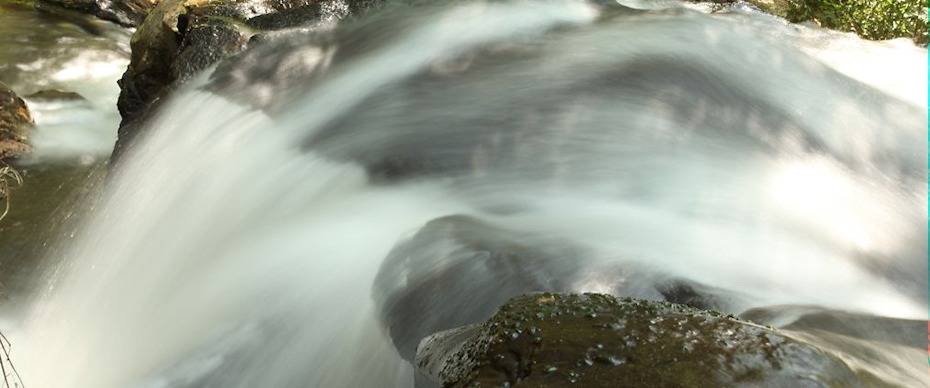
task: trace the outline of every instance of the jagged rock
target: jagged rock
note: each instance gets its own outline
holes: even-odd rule
[[[837,357],[768,328],[721,314],[668,303],[616,298],[598,294],[544,294],[518,296],[504,304],[492,318],[479,327],[464,328],[436,334],[423,340],[418,348],[416,365],[420,372],[430,377],[433,385],[448,387],[479,387],[502,386],[556,387],[571,386],[596,387],[774,387],[796,386],[811,387],[855,387],[863,385],[856,373]]]
[[[32,116],[24,100],[18,96],[4,84],[0,83],[0,160],[11,158],[18,158],[23,156],[29,152],[31,148],[27,143],[27,136],[34,123]]]

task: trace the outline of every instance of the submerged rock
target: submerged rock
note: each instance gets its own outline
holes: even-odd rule
[[[760,386],[851,387],[862,386],[858,376],[840,359],[817,348],[783,335],[774,330],[721,314],[669,303],[624,299],[598,294],[558,294],[544,293],[519,296],[508,301],[483,325],[438,333],[423,340],[418,347],[416,365],[419,371],[431,378],[433,384],[446,387],[509,386],[555,387],[570,386],[597,387],[681,387]]]
[[[51,10],[56,8],[66,10],[92,15],[104,20],[110,21],[126,27],[136,27],[141,25],[147,14],[156,4],[159,0],[35,0],[36,7],[43,10]]]
[[[0,82],[0,160],[22,157],[32,149],[27,143],[27,136],[34,123],[32,116],[24,100],[17,95],[5,85]]]
[[[44,90],[40,90],[25,97],[28,98],[38,100],[48,100],[71,101],[86,101],[86,98],[79,94],[79,93],[57,89],[48,89]]]
[[[494,313],[498,306],[512,296],[535,291],[571,291],[571,281],[577,278],[581,265],[571,248],[552,241],[530,241],[526,237],[467,216],[449,216],[430,221],[410,240],[397,245],[383,262],[373,286],[373,294],[380,317],[398,351],[404,359],[413,360],[417,345],[422,338],[435,332],[481,321]]]
[[[629,263],[600,263],[581,248],[552,237],[517,232],[475,217],[455,215],[435,219],[427,223],[413,237],[396,245],[385,259],[375,279],[373,294],[379,316],[400,355],[413,361],[417,345],[424,337],[440,331],[482,322],[493,314],[501,304],[514,296],[530,292],[576,292],[597,291],[651,300],[663,300],[702,307],[725,308],[724,300],[714,296],[722,292],[698,283],[665,276],[658,271]]]
[[[924,320],[919,320],[885,317],[846,311],[841,311],[815,306],[788,305],[753,308],[740,314],[741,318],[774,326],[788,330],[829,332],[852,338],[857,338],[879,343],[890,343],[922,349],[924,344],[913,339],[920,337],[926,329]]]

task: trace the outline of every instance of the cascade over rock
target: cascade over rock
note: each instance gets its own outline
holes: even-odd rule
[[[669,277],[634,264],[610,265],[593,262],[584,250],[567,242],[524,234],[502,228],[472,217],[457,215],[431,220],[412,237],[394,247],[382,263],[372,291],[382,321],[399,353],[408,360],[413,360],[417,345],[421,339],[435,332],[480,322],[479,317],[488,317],[509,298],[528,292],[575,292],[589,284],[612,284],[614,279],[630,279],[604,290],[614,294],[632,296],[649,300],[698,305],[702,307],[719,307],[715,291],[706,286]],[[442,309],[449,303],[456,305],[456,309]]]
[[[121,93],[117,104],[122,118],[117,141],[113,154],[116,159],[132,141],[143,122],[154,114],[162,99],[205,69],[246,49],[251,37],[264,32],[309,25],[314,23],[335,22],[352,14],[363,12],[375,7],[380,2],[372,0],[291,0],[283,1],[265,0],[231,1],[163,0],[154,8],[131,39],[132,54],[130,63],[120,82]]]

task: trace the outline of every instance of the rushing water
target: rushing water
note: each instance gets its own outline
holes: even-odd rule
[[[267,47],[264,59],[309,63],[320,73],[301,82],[280,82],[280,74],[245,70],[250,88],[235,90],[254,103],[269,90],[295,99],[261,112],[194,88],[178,95],[113,178],[104,202],[73,245],[61,250],[23,326],[14,329],[15,356],[28,387],[410,387],[412,368],[400,356],[385,321],[437,322],[486,300],[503,300],[515,289],[595,291],[658,299],[657,285],[672,280],[690,282],[728,312],[768,309],[774,323],[788,324],[797,307],[840,312],[864,321],[886,317],[903,325],[926,316],[926,95],[907,88],[923,84],[926,51],[898,43],[866,43],[849,36],[790,26],[743,9],[711,15],[676,7],[639,13],[571,1],[475,3],[386,12],[336,32],[337,41],[307,39],[299,52]],[[836,336],[801,330],[797,334],[838,352],[845,359],[887,381],[906,385],[927,383],[918,330],[912,342]],[[457,238],[405,245],[427,222],[451,215],[467,215],[471,226]],[[420,304],[398,312],[385,307],[385,299],[432,281],[441,282]],[[492,238],[538,254],[515,258],[469,247]],[[442,284],[477,285],[475,293],[442,292]],[[487,317],[484,311],[465,318],[476,322]]]

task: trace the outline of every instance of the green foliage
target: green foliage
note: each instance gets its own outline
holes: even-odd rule
[[[918,1],[914,0],[787,0],[777,13],[792,22],[815,21],[828,28],[855,33],[864,38],[878,40],[906,37],[913,39],[918,45],[928,45],[928,5],[927,0]]]

